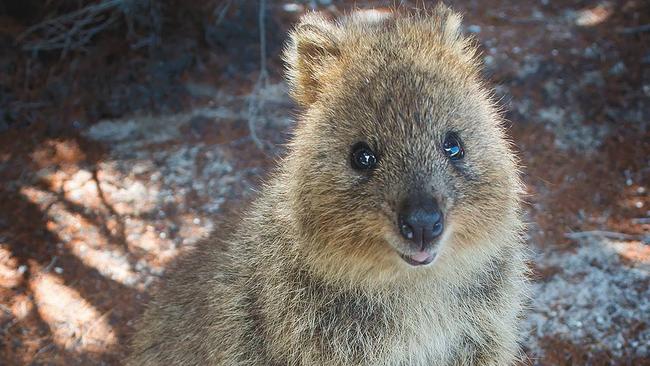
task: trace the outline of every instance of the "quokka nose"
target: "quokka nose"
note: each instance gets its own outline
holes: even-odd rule
[[[443,216],[435,200],[431,197],[414,197],[406,200],[401,208],[398,219],[399,231],[404,238],[416,244],[419,248],[424,249],[431,244],[433,240],[441,234],[443,230]]]

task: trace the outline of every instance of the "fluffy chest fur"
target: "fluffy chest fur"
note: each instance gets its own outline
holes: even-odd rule
[[[494,258],[483,268],[479,268],[463,282],[449,285],[419,280],[411,284],[392,285],[371,291],[329,284],[303,270],[289,269],[276,272],[276,276],[253,278],[248,304],[258,319],[256,337],[262,338],[264,351],[270,359],[279,364],[298,365],[429,365],[499,364],[494,355],[510,341],[512,324],[517,315],[502,313],[507,307],[512,308],[513,304],[507,293],[512,288],[515,272],[499,258]]]

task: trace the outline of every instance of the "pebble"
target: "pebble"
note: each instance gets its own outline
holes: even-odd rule
[[[302,6],[298,4],[294,3],[287,3],[283,5],[283,9],[288,12],[298,12],[302,10]]]
[[[494,65],[494,57],[490,55],[488,55],[484,57],[484,63],[486,66],[490,66]]]
[[[469,25],[467,28],[468,32],[477,34],[481,32],[481,27],[478,25]]]
[[[625,64],[621,61],[619,61],[608,70],[610,71],[608,71],[610,75],[619,76],[625,73],[626,72],[626,68]]]
[[[588,58],[595,58],[599,57],[600,53],[600,51],[597,45],[596,44],[592,44],[592,45],[584,49],[584,56]]]

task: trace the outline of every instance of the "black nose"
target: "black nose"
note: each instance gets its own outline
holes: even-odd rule
[[[443,220],[442,213],[433,197],[421,196],[409,198],[403,203],[398,219],[399,230],[403,237],[412,242],[422,249],[431,244],[433,240],[441,234],[443,230]]]

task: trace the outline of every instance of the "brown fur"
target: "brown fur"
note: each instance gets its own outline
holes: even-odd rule
[[[291,94],[303,109],[286,157],[236,229],[225,241],[210,240],[199,247],[195,255],[182,261],[146,313],[134,341],[129,365],[505,365],[513,363],[519,354],[517,325],[526,283],[519,203],[520,187],[515,159],[505,138],[501,120],[480,80],[472,42],[460,34],[460,16],[441,6],[427,13],[410,14],[358,13],[333,23],[315,14],[305,16],[292,33],[285,54]],[[437,259],[426,267],[410,267],[397,254],[404,244],[396,229],[396,207],[406,194],[420,190],[431,192],[439,202],[447,220]],[[367,141],[380,156],[377,170],[363,175],[350,167],[350,149],[357,141]],[[447,131],[456,131],[463,138],[466,156],[455,165],[440,151],[443,138]]]

